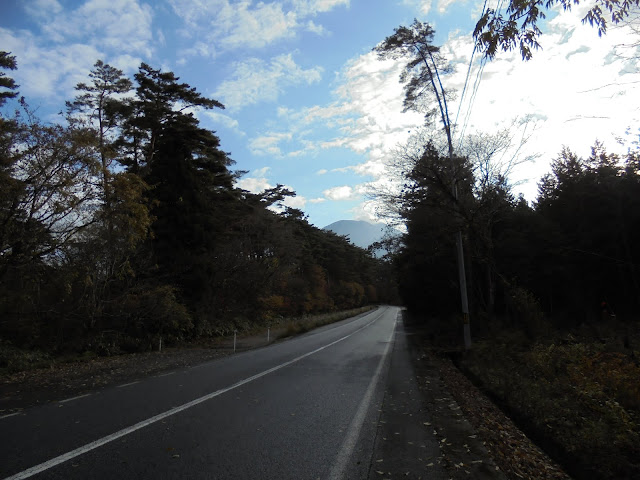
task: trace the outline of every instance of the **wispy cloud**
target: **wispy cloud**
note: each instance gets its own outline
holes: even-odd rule
[[[313,22],[309,18],[342,5],[348,5],[348,0],[296,0],[285,2],[253,2],[249,1],[235,2],[228,0],[169,0],[175,13],[184,20],[186,27],[183,33],[190,37],[204,38],[207,43],[214,43],[224,49],[233,49],[245,47],[254,48],[261,48],[280,40],[293,38],[302,29],[318,34],[326,34],[324,27]]]
[[[234,72],[231,79],[225,81],[219,86],[214,95],[222,100],[229,109],[236,110],[246,106],[263,102],[274,102],[286,88],[303,84],[312,84],[320,81],[323,70],[320,66],[304,69],[297,65],[291,53],[274,57],[268,63],[261,59],[252,58],[242,62],[237,62],[234,66]]]
[[[230,116],[216,111],[207,110],[202,112],[201,114],[212,122],[213,122],[213,129],[216,130],[218,125],[222,125],[227,128],[233,131],[237,134],[245,137],[246,133],[240,129],[239,121]]]
[[[581,155],[588,155],[590,147],[596,139],[603,140],[612,151],[617,148],[615,137],[622,135],[628,126],[637,125],[640,120],[640,111],[627,108],[631,99],[640,95],[640,70],[638,63],[619,54],[617,45],[621,44],[632,34],[627,26],[613,29],[599,39],[596,29],[580,24],[587,7],[581,5],[568,12],[556,11],[557,15],[547,22],[545,30],[540,39],[543,48],[535,52],[532,61],[523,62],[518,51],[501,52],[494,61],[487,63],[473,103],[468,95],[464,99],[459,122],[461,127],[471,104],[472,109],[466,123],[468,133],[480,130],[489,131],[506,127],[514,118],[529,115],[539,119],[537,130],[523,153],[541,153],[540,161],[518,167],[511,181],[524,182],[517,189],[531,199],[536,196],[538,179],[549,170],[549,161],[566,145]],[[471,36],[453,37],[444,47],[445,54],[453,56],[457,52],[471,52],[473,45]],[[466,71],[465,61],[459,63],[457,73],[447,81],[460,92]],[[457,111],[457,101],[449,107]],[[475,66],[472,79],[477,71]]]
[[[271,168],[267,166],[251,171],[249,176],[239,179],[236,183],[236,187],[246,190],[252,193],[257,194],[264,192],[266,190],[274,187],[268,177]],[[287,197],[282,201],[282,205],[293,208],[302,209],[306,206],[307,201],[306,197],[299,195],[291,197]],[[281,209],[278,205],[274,205],[270,208],[275,211],[280,211]],[[286,185],[283,187],[291,191],[294,191],[293,187]],[[313,199],[310,203],[318,203],[317,199]],[[325,199],[319,199],[323,201]]]
[[[324,190],[323,194],[327,199],[335,201],[349,201],[354,200],[361,199],[366,192],[366,184],[361,184],[353,186],[346,185],[334,187]]]
[[[21,86],[21,93],[30,96],[39,96],[56,103],[72,95],[74,86],[81,81],[86,81],[87,75],[97,59],[101,59],[128,72],[140,63],[141,58],[150,56],[153,52],[152,13],[151,7],[136,0],[90,0],[74,8],[65,10],[60,3],[54,0],[38,0],[23,4],[24,11],[37,26],[31,31],[0,28],[0,44],[17,57],[18,69],[14,76]]]
[[[363,175],[379,176],[384,174],[383,157],[409,136],[410,130],[423,123],[422,115],[411,113],[402,113],[402,87],[398,80],[402,65],[393,61],[379,61],[374,53],[369,53],[350,61],[340,75],[340,83],[334,92],[336,100],[326,106],[318,105],[300,109],[278,108],[278,116],[283,129],[279,132],[273,132],[259,139],[267,143],[271,152],[281,154],[280,143],[296,141],[304,148],[291,150],[314,154],[334,148],[345,148],[360,154],[368,155],[368,160],[361,165],[345,167],[344,171],[350,171]],[[329,137],[317,135],[317,131],[324,131]]]
[[[279,144],[283,141],[289,141],[293,138],[291,133],[274,133],[272,134],[266,135],[255,138],[250,141],[249,146],[250,151],[254,154],[259,155],[282,156],[282,151]]]
[[[270,167],[267,166],[250,172],[249,176],[241,178],[235,183],[237,187],[256,194],[273,187],[267,177]]]

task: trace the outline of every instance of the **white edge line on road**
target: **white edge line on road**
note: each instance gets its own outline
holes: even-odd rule
[[[133,382],[127,383],[125,384],[119,385],[115,388],[121,388],[133,385],[141,382],[139,381],[135,381]]]
[[[92,395],[91,393],[86,393],[88,394],[85,394],[73,397],[63,400],[57,402],[61,404],[69,402]]]
[[[54,467],[74,458],[111,442],[161,420],[181,412],[220,395],[288,366],[334,345],[352,336],[377,321],[383,315],[381,314],[371,321],[353,332],[330,343],[298,357],[240,381],[228,387],[221,389],[159,414],[78,448],[6,478],[3,480],[12,480],[25,479]]]
[[[395,328],[397,321],[397,315],[393,324],[393,328],[387,344],[374,374],[353,418],[339,451],[336,460],[333,465],[327,478],[330,480],[342,480],[348,464],[356,445],[369,408],[385,362],[395,334]]]
[[[13,413],[0,416],[0,420],[11,417],[18,415],[24,412],[22,411],[18,411]]]

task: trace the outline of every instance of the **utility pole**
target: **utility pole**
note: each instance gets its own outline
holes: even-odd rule
[[[449,114],[446,99],[445,91],[440,78],[437,64],[433,54],[433,50],[428,48],[424,50],[417,48],[418,52],[428,71],[430,81],[437,100],[443,125],[447,136],[449,159],[451,163],[453,176],[452,183],[452,192],[454,199],[456,213],[460,218],[459,209],[457,182],[455,171],[454,152],[451,131]],[[470,322],[463,244],[461,227],[456,234],[456,249],[462,312],[463,318],[463,333],[465,350],[469,350],[471,345]]]
[[[466,276],[464,257],[463,241],[461,227],[456,233],[456,247],[459,281],[463,319],[463,333],[465,350],[469,350],[471,347],[470,323]],[[452,142],[448,113],[445,118],[443,113],[443,123],[446,118],[445,129],[447,136],[448,143],[449,157],[453,171],[455,171],[454,152]],[[452,193],[454,198],[454,202],[458,203],[458,196],[457,181],[454,174],[452,189]]]
[[[454,151],[453,147],[450,122],[444,89],[441,82],[436,62],[431,52],[428,52],[435,73],[435,77],[438,81],[438,87],[435,82],[434,75],[424,55],[422,57],[430,74],[431,82],[439,104],[442,121],[444,125],[448,143],[448,151],[452,169],[453,176],[452,185],[452,192],[454,199],[456,212],[459,214],[458,192],[455,171]],[[468,298],[462,234],[461,228],[458,228],[456,235],[456,247],[459,282],[463,320],[463,333],[465,350],[469,350],[471,346],[470,322]]]
[[[396,59],[402,56],[414,56],[404,69],[402,80],[406,85],[405,110],[410,109],[420,111],[422,104],[417,101],[427,89],[425,84],[430,83],[438,105],[442,122],[447,135],[449,155],[453,173],[455,170],[455,162],[450,123],[445,91],[439,75],[437,55],[440,49],[432,44],[434,31],[429,24],[420,22],[416,19],[410,27],[398,27],[392,35],[374,49],[378,52],[379,58],[387,58]],[[470,323],[461,226],[456,233],[456,245],[459,280],[463,318],[463,328],[465,349],[469,350],[471,346]],[[452,193],[454,205],[457,215],[461,217],[458,199],[457,182],[455,174],[452,183]],[[420,64],[424,65],[424,70],[417,73],[413,70]]]

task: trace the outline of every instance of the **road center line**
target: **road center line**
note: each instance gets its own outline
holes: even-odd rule
[[[376,322],[384,314],[379,314],[373,320],[349,334],[319,348],[257,374],[242,380],[228,387],[221,389],[159,414],[92,442],[23,471],[6,478],[4,480],[12,480],[25,479],[54,467],[74,458],[111,442],[145,427],[202,403],[283,368],[330,347],[352,336]]]

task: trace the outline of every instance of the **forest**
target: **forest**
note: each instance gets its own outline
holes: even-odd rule
[[[410,173],[411,185],[404,192],[402,213],[408,228],[405,243],[396,260],[402,272],[400,290],[407,306],[436,316],[458,311],[460,299],[455,261],[454,233],[461,227],[465,237],[467,280],[475,328],[479,334],[484,332],[500,319],[521,328],[534,335],[549,327],[569,328],[588,323],[601,323],[613,316],[626,321],[636,320],[640,298],[639,272],[640,258],[636,247],[640,240],[640,153],[632,150],[624,157],[608,153],[602,144],[596,143],[589,158],[581,158],[566,148],[551,163],[551,171],[540,180],[537,200],[531,205],[521,196],[515,196],[505,178],[478,179],[477,169],[468,158],[457,158],[454,165],[431,144],[421,154]],[[454,175],[457,179],[459,215],[453,215],[454,203],[451,198],[450,184]]]
[[[42,122],[24,98],[18,97],[18,87],[8,73],[18,67],[18,60],[8,52],[0,52],[2,103],[15,98],[16,112],[0,117],[0,342],[2,349],[44,350],[52,354],[89,352],[105,355],[148,350],[162,338],[165,345],[218,336],[290,318],[396,300],[396,292],[389,265],[342,237],[309,225],[302,211],[284,206],[283,199],[296,194],[281,185],[257,195],[234,187],[234,181],[245,172],[231,170],[233,159],[221,149],[217,134],[201,127],[195,112],[225,106],[204,96],[170,72],[164,72],[144,63],[130,80],[121,71],[98,60],[89,74],[89,83],[79,83],[59,123]]]
[[[638,141],[625,154],[611,153],[597,139],[585,139],[592,147],[588,157],[560,147],[532,202],[515,193],[508,174],[519,159],[499,163],[515,137],[510,131],[468,134],[454,150],[447,105],[454,93],[445,88],[449,64],[433,41],[433,27],[417,20],[409,27],[400,27],[374,49],[380,58],[404,61],[405,109],[425,114],[425,129],[391,159],[399,190],[376,192],[376,198],[406,232],[366,251],[350,244],[347,239],[309,224],[303,212],[282,203],[295,193],[281,184],[257,195],[234,186],[245,172],[233,170],[232,155],[224,151],[217,133],[200,127],[198,111],[225,108],[170,73],[142,63],[132,79],[99,59],[56,123],[41,121],[10,76],[20,61],[8,52],[0,52],[0,106],[16,105],[15,113],[0,116],[0,353],[12,350],[108,355],[151,350],[161,338],[168,346],[279,323],[283,319],[383,303],[402,304],[430,330],[430,350],[452,360],[578,478],[633,478],[640,475],[639,305],[640,301],[640,149]],[[519,48],[525,61],[533,56],[540,31],[527,29],[538,20],[537,2],[515,2],[509,20],[485,14],[473,34],[490,59],[501,49]],[[472,343],[463,348],[463,326],[469,317]],[[461,277],[466,283],[468,311],[461,310]],[[370,252],[383,247],[389,253],[381,260]],[[590,23],[602,29],[605,24],[595,16]],[[7,367],[6,357],[0,356],[0,367]],[[638,2],[622,2],[626,10]]]
[[[640,376],[640,251],[640,147],[636,137],[624,154],[609,153],[604,145],[593,138],[589,155],[583,158],[564,146],[550,162],[550,171],[539,180],[537,196],[531,203],[515,192],[509,176],[515,166],[530,159],[517,156],[526,139],[509,130],[471,133],[454,150],[447,103],[453,93],[445,88],[449,64],[433,41],[434,31],[429,24],[416,20],[410,27],[401,26],[375,48],[381,59],[394,58],[407,63],[400,79],[405,89],[405,109],[425,113],[426,129],[399,149],[389,167],[398,174],[400,189],[379,193],[387,215],[407,227],[401,243],[392,244],[401,297],[410,314],[427,328],[426,352],[450,359],[576,479],[640,478],[640,391],[637,380]],[[629,126],[628,134],[637,135],[636,126]],[[472,341],[462,337],[470,328]]]

